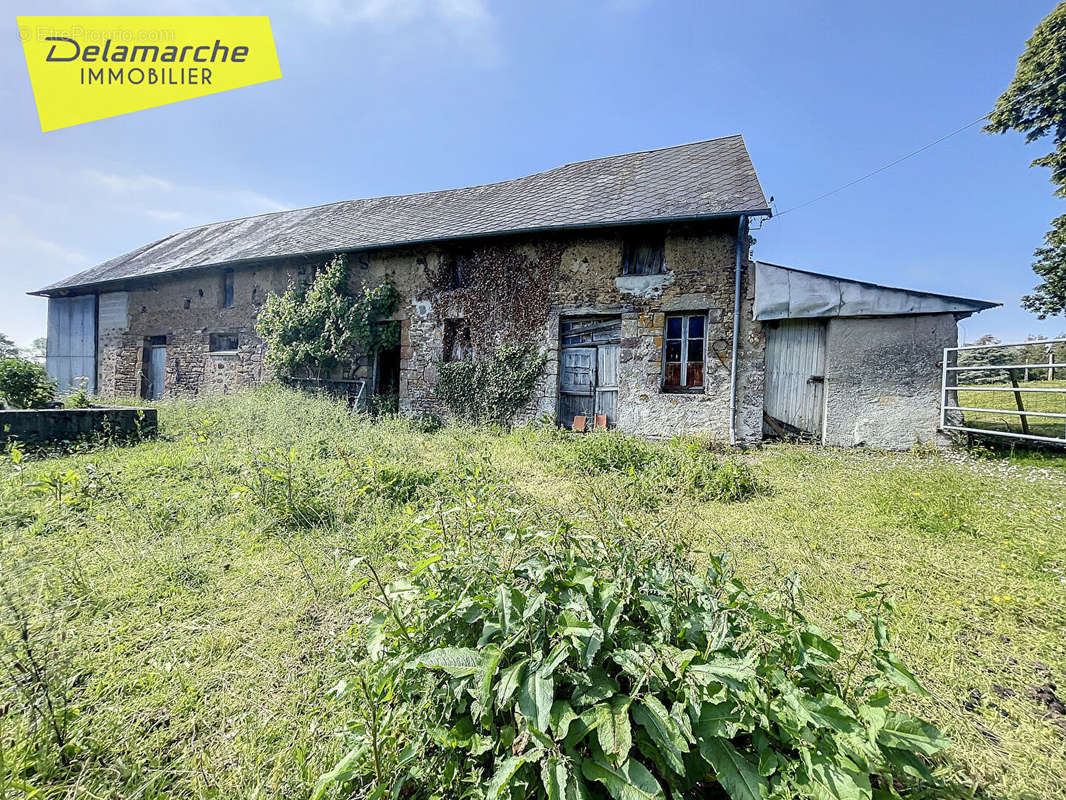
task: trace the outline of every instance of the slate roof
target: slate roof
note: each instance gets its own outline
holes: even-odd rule
[[[500,234],[761,213],[769,215],[769,208],[741,135],[735,135],[706,141],[579,162],[514,180],[459,189],[339,202],[302,209],[272,213],[188,228],[32,293],[45,295],[182,270],[307,253],[329,253]]]

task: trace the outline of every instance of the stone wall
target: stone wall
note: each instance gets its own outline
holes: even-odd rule
[[[618,315],[622,320],[619,373],[618,428],[660,437],[703,430],[725,440],[729,422],[729,370],[733,312],[735,228],[728,224],[702,223],[664,228],[666,273],[653,276],[621,276],[625,229],[508,238],[465,243],[468,250],[515,265],[505,282],[511,289],[497,297],[474,288],[441,288],[434,280],[450,251],[446,245],[349,254],[353,284],[373,285],[391,279],[404,299],[394,318],[401,323],[400,406],[403,412],[445,412],[435,394],[446,319],[470,319],[478,332],[473,341],[474,357],[487,356],[501,341],[530,340],[548,354],[547,366],[525,416],[532,418],[557,411],[559,320],[567,316]],[[146,344],[151,337],[166,336],[166,396],[189,396],[204,392],[223,392],[269,379],[262,343],[254,333],[255,317],[267,293],[283,291],[289,280],[308,275],[316,263],[310,258],[237,267],[234,273],[234,308],[222,308],[222,270],[193,271],[127,287],[127,326],[100,327],[99,388],[102,395],[140,395]],[[707,313],[706,386],[696,394],[665,394],[661,388],[665,315],[676,312]],[[764,341],[760,325],[751,321],[754,292],[753,267],[744,248],[737,426],[740,439],[757,440],[761,434]],[[212,332],[237,333],[241,345],[236,353],[220,355],[208,352]],[[364,358],[343,377],[366,378],[373,389],[374,363]]]
[[[158,426],[156,408],[142,408],[116,408],[52,409],[26,410],[0,409],[0,444],[13,440],[30,444],[54,441],[72,441],[99,435],[123,439],[154,436]]]
[[[938,435],[942,349],[957,345],[957,324],[953,314],[928,314],[912,316],[872,318],[835,318],[828,321],[826,352],[824,442],[829,445],[846,446],[863,445],[887,449],[907,449],[917,443],[935,442]]]

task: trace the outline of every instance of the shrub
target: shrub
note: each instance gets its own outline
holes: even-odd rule
[[[658,507],[669,495],[680,492],[696,500],[729,502],[740,501],[765,492],[768,488],[756,475],[749,466],[733,457],[719,457],[693,442],[672,443],[668,446],[652,444],[638,437],[613,431],[595,431],[587,435],[571,438],[563,443],[562,469],[569,470],[576,468],[591,474],[617,473],[626,480],[616,484],[636,505],[651,509]]]
[[[283,294],[269,294],[256,320],[256,331],[267,345],[266,362],[282,376],[322,378],[359,355],[368,356],[399,342],[399,325],[378,322],[393,313],[401,300],[398,290],[389,282],[353,293],[350,286],[350,271],[345,257],[337,255],[318,271],[308,287],[292,283]]]
[[[441,362],[436,390],[438,397],[458,417],[474,423],[492,422],[510,424],[532,399],[536,384],[546,362],[546,356],[529,344],[506,344],[498,348],[490,359],[469,361]]]
[[[713,556],[702,574],[678,551],[661,551],[619,535],[580,536],[561,520],[549,531],[512,518],[506,536],[468,540],[456,523],[442,529],[442,545],[400,579],[386,584],[372,565],[354,589],[369,585],[382,609],[366,626],[369,661],[334,689],[359,711],[348,727],[353,748],[334,770],[320,779],[316,798],[338,783],[352,796],[422,798],[614,798],[618,800],[728,796],[738,800],[772,797],[894,797],[908,782],[933,780],[924,758],[945,748],[945,738],[928,723],[890,708],[895,693],[924,690],[889,649],[885,617],[889,604],[876,592],[866,596],[876,607],[869,621],[856,610],[848,618],[871,629],[872,649],[842,654],[842,646],[803,618],[797,578],[759,602],[731,572],[726,559]]]
[[[576,439],[573,443],[571,452],[576,465],[585,470],[595,472],[607,472],[611,471],[632,473],[640,470],[653,460],[654,456],[648,444],[637,437],[612,431],[595,431]]]
[[[700,501],[737,502],[766,492],[769,488],[759,479],[750,466],[732,456],[718,457],[695,445],[688,445],[679,450],[672,450],[668,468],[678,488],[687,495]]]
[[[0,398],[13,407],[25,409],[44,407],[55,400],[55,384],[48,377],[42,366],[17,358],[0,359]]]

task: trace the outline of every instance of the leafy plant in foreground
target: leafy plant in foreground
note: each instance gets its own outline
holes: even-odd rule
[[[869,623],[872,648],[850,653],[803,618],[798,580],[792,576],[781,590],[757,598],[731,572],[725,557],[710,557],[708,570],[699,574],[681,552],[647,547],[631,530],[584,536],[562,520],[551,526],[527,520],[520,512],[490,507],[471,494],[457,508],[439,514],[439,545],[401,579],[386,583],[373,565],[353,589],[370,588],[380,609],[367,624],[368,659],[354,678],[335,687],[338,696],[349,696],[360,715],[348,728],[353,749],[317,786],[316,798],[336,784],[358,797],[514,798],[649,800],[670,797],[894,798],[916,781],[933,780],[924,759],[948,744],[931,724],[890,708],[895,693],[924,691],[888,647],[887,600],[876,592],[863,597],[876,605]],[[498,531],[496,536],[466,535],[473,528]],[[851,622],[868,623],[855,611]]]

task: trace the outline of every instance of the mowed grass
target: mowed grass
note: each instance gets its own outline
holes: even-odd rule
[[[69,703],[66,764],[3,673],[0,706],[0,797],[303,798],[343,752],[338,734],[352,713],[327,694],[361,654],[356,626],[371,613],[366,594],[349,592],[358,573],[352,559],[369,557],[386,574],[419,558],[423,519],[470,480],[498,482],[523,503],[591,530],[611,516],[642,537],[682,537],[694,551],[730,552],[748,585],[769,588],[794,571],[805,586],[807,615],[830,631],[847,635],[839,620],[859,593],[884,584],[897,601],[896,648],[934,695],[911,706],[947,731],[954,743],[938,774],[990,798],[1042,798],[1066,795],[1066,719],[1051,698],[1066,680],[1066,458],[1050,455],[998,458],[924,452],[896,454],[775,445],[740,455],[770,490],[743,502],[696,502],[682,494],[658,498],[640,475],[578,470],[572,435],[530,427],[506,432],[451,426],[429,433],[403,420],[354,418],[331,402],[269,387],[235,396],[162,404],[160,440],[0,464],[0,562],[5,642],[18,649],[17,620],[30,619],[31,640]],[[685,443],[638,444],[642,448],[685,447]]]
[[[1023,406],[1026,411],[1066,414],[1066,380],[1018,382]],[[1001,409],[1018,410],[1015,394],[1011,391],[972,391],[960,390],[958,394],[958,404],[963,407],[990,409]],[[1023,433],[1021,417],[1015,413],[963,412],[967,426],[1016,433]],[[1030,416],[1026,418],[1030,434],[1061,438],[1066,437],[1066,418]],[[1060,392],[1024,391],[1028,389],[1044,389],[1055,388],[1064,390]],[[1005,384],[998,388],[1011,388]]]

